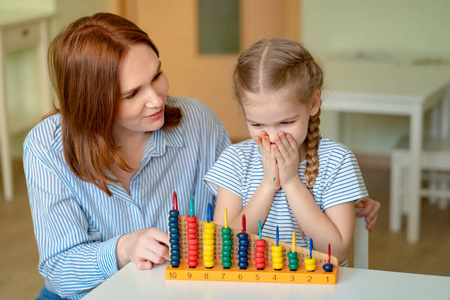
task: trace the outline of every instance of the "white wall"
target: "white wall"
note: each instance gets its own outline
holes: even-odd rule
[[[313,54],[320,55],[334,53],[353,53],[357,51],[398,55],[415,55],[444,56],[450,59],[450,40],[449,36],[450,22],[449,14],[450,10],[450,1],[445,0],[301,0],[301,24],[300,28],[302,41]],[[369,154],[388,155],[392,147],[400,136],[408,132],[409,118],[403,117],[345,114],[344,119],[344,135],[342,141],[355,152]],[[322,131],[326,134],[331,125],[329,121],[329,114],[324,113],[322,120]]]
[[[35,49],[30,48],[15,52],[6,54],[6,82],[8,114],[17,118],[27,118],[31,115],[42,115],[41,104],[42,99],[39,98],[41,87]],[[50,40],[63,28],[70,23],[80,17],[102,11],[109,11],[110,5],[113,1],[105,0],[13,0],[0,0],[0,10],[14,9],[36,9],[54,12],[54,15],[49,22],[49,36]],[[13,157],[18,158],[22,157],[22,151],[20,147],[13,146],[11,150]],[[21,145],[21,141],[15,142],[13,139],[13,144]]]

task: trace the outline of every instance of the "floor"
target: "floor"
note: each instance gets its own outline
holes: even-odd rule
[[[450,209],[440,210],[434,205],[429,205],[426,200],[422,202],[421,227],[421,240],[416,244],[412,245],[406,244],[406,233],[404,228],[399,234],[392,234],[388,230],[389,194],[389,169],[385,167],[375,167],[361,164],[361,169],[369,192],[371,197],[381,202],[382,206],[375,229],[370,234],[370,244],[369,248],[370,256],[370,268],[380,270],[450,276]],[[2,185],[0,188],[0,299],[34,299],[44,282],[37,270],[38,258],[37,247],[34,238],[33,228],[22,167],[22,162],[15,159],[14,164],[15,188],[15,197],[10,203],[4,200]]]

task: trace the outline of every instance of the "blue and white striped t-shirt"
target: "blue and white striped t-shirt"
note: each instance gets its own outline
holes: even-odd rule
[[[81,180],[72,173],[64,157],[61,136],[61,118],[59,114],[47,118],[37,125],[28,135],[24,144],[24,166],[37,243],[40,256],[39,270],[44,278],[47,289],[70,299],[78,299],[87,294],[81,292],[97,286],[117,271],[116,248],[117,241],[121,235],[144,228],[155,227],[167,231],[167,215],[172,206],[172,193],[177,191],[180,214],[188,215],[190,196],[194,197],[197,218],[206,220],[208,203],[216,200],[203,181],[203,177],[225,148],[230,145],[229,137],[224,127],[213,112],[198,100],[185,98],[172,97],[167,100],[167,105],[180,107],[183,117],[179,126],[152,132],[145,147],[140,167],[131,179],[129,185],[131,196],[127,193],[120,183],[109,183],[108,186],[114,196],[110,197],[94,185]]]
[[[342,145],[321,136],[318,152],[319,158],[319,171],[313,189],[314,199],[323,212],[328,208],[346,202],[355,201],[368,196],[362,176],[356,159],[352,152]],[[263,170],[261,154],[257,145],[252,139],[231,146],[223,152],[216,163],[208,172],[204,179],[213,193],[217,195],[218,185],[238,195],[242,200],[244,209],[261,182],[264,174]],[[279,189],[275,195],[262,230],[262,235],[272,239],[276,239],[276,226],[279,226],[279,237],[281,241],[291,243],[293,230],[299,236],[299,228],[298,223],[288,203],[283,189]],[[304,173],[306,166],[306,160],[299,163],[299,175],[303,183],[306,184]],[[307,242],[298,238],[298,246],[308,247]]]

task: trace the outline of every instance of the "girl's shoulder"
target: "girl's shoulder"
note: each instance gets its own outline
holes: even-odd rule
[[[352,151],[350,150],[344,145],[338,142],[336,142],[332,140],[321,135],[320,134],[319,154],[319,158],[321,157],[338,156],[342,157],[348,155],[353,155]]]
[[[334,141],[325,137],[321,137],[321,141],[319,147],[318,153],[320,162],[319,165],[322,170],[329,169],[329,168],[334,169],[342,167],[344,165],[353,165],[357,163],[356,158],[352,151],[342,144]]]
[[[244,163],[248,163],[252,161],[260,161],[261,155],[259,149],[255,142],[251,139],[236,143],[229,146],[225,149],[221,155],[222,158],[229,158],[227,159],[233,158],[233,160],[238,160]]]
[[[228,151],[232,151],[246,156],[250,155],[252,156],[256,154],[260,154],[259,148],[256,144],[252,139],[248,139],[248,140],[243,141],[230,145],[227,149]]]

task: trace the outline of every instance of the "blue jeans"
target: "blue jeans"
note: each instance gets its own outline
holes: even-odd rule
[[[51,292],[47,289],[46,289],[45,285],[44,285],[36,299],[37,300],[64,300],[60,296]]]

